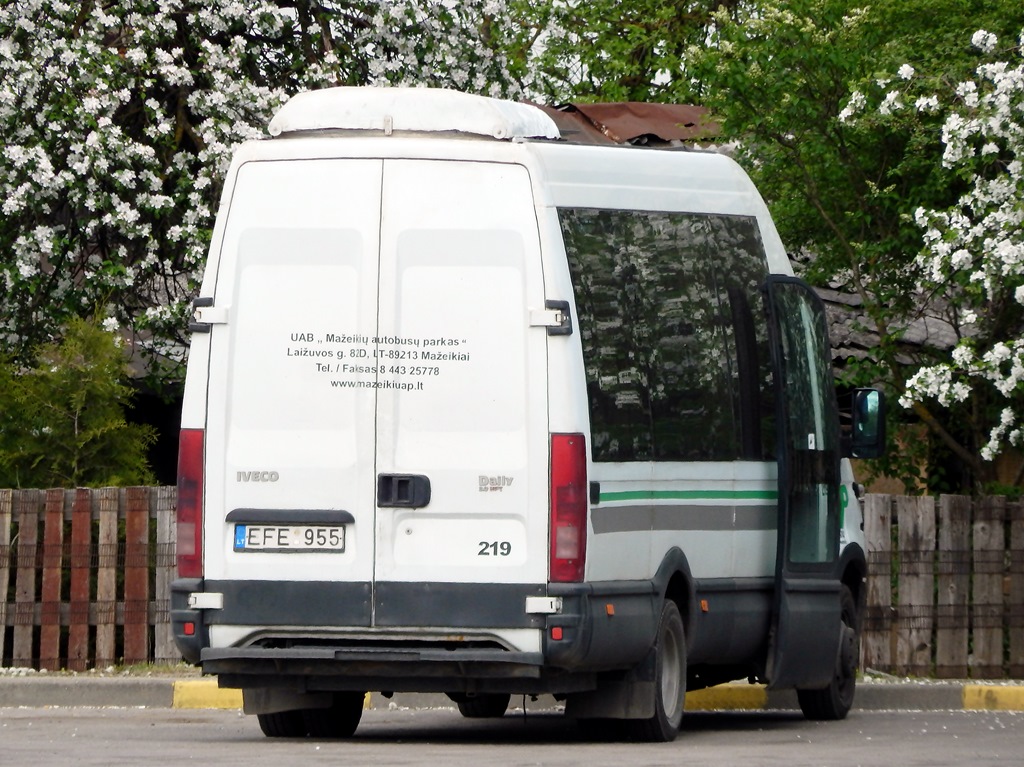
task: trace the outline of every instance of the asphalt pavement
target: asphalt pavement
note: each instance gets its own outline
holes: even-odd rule
[[[84,673],[80,674],[29,672],[13,669],[0,669],[0,707],[143,707],[197,709],[232,709],[241,707],[241,693],[237,690],[219,688],[215,678],[192,676],[148,676]],[[868,678],[858,683],[854,706],[861,710],[935,711],[968,710],[1024,711],[1024,682],[942,681]],[[799,708],[793,691],[769,691],[760,685],[732,683],[687,694],[687,709],[693,711],[730,710],[795,710]],[[397,694],[390,699],[375,693],[367,696],[367,708],[401,708],[422,709],[454,707],[444,695]],[[542,696],[539,700],[526,703],[529,708],[552,708],[557,705],[553,698]]]

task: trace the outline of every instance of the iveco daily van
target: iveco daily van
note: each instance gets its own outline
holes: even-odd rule
[[[501,716],[512,694],[552,694],[582,723],[645,740],[672,740],[680,724],[686,691],[741,678],[795,690],[807,716],[841,718],[852,704],[865,562],[860,513],[846,456],[876,452],[881,442],[879,394],[855,391],[850,423],[840,428],[823,303],[793,273],[763,201],[736,163],[719,153],[573,145],[561,139],[549,116],[536,107],[441,90],[336,88],[297,95],[275,115],[268,138],[243,144],[229,169],[192,328],[179,457],[178,580],[173,584],[172,621],[183,656],[242,694],[267,736],[348,736],[357,728],[366,692],[447,692],[466,716]]]

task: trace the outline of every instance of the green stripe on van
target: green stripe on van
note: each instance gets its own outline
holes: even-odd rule
[[[641,490],[635,491],[609,492],[600,494],[600,502],[648,500],[755,500],[778,501],[778,490],[741,490],[737,491],[723,490]]]

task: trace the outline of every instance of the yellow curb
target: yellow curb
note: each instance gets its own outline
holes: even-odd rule
[[[172,707],[176,708],[197,709],[242,709],[242,691],[237,689],[220,689],[216,680],[174,681]]]
[[[686,693],[686,711],[748,710],[764,709],[767,703],[767,693],[765,687],[761,685],[739,684],[726,684]]]
[[[969,710],[1024,711],[1024,687],[1020,686],[970,685],[965,685],[963,689],[963,708]]]

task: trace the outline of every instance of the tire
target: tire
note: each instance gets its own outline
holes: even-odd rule
[[[844,719],[852,708],[856,685],[856,676],[859,663],[860,647],[860,629],[856,603],[850,589],[844,585],[840,593],[841,607],[842,635],[833,678],[827,687],[817,690],[797,690],[798,701],[802,712],[808,720],[819,721],[832,721]]]
[[[666,600],[663,605],[655,646],[656,665],[655,672],[655,716],[645,720],[624,720],[622,724],[626,734],[630,739],[645,742],[669,742],[675,739],[678,733],[684,711],[687,674],[687,654],[684,627],[678,607],[673,601]]]
[[[257,715],[260,728],[267,737],[296,738],[306,737],[323,738],[347,738],[353,735],[361,719],[365,694],[360,692],[341,692],[334,694],[332,703],[330,707],[292,710]]]
[[[277,738],[293,738],[304,737],[306,733],[302,712],[294,710],[264,714],[258,714],[257,718],[261,729],[265,736]]]
[[[365,692],[335,692],[331,707],[316,709],[304,709],[302,713],[307,735],[314,738],[342,739],[352,737],[359,724],[364,706]]]
[[[511,698],[510,694],[479,694],[471,697],[459,696],[454,699],[462,716],[466,718],[501,718],[506,712]]]

